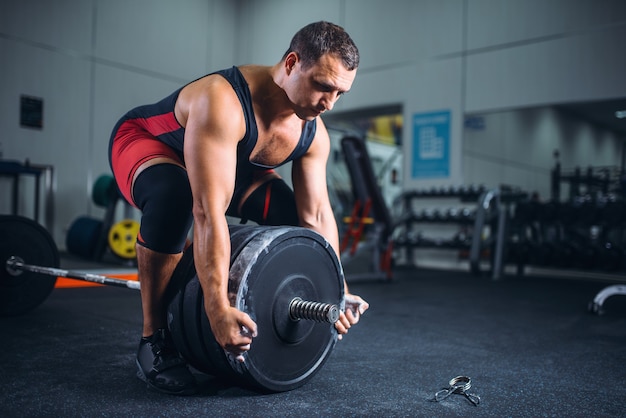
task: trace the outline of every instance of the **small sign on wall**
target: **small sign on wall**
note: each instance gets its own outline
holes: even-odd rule
[[[485,118],[482,116],[467,116],[465,117],[464,126],[467,130],[468,129],[479,131],[480,130],[485,130],[486,126],[485,122]]]
[[[24,95],[20,95],[20,125],[23,127],[41,129],[43,128],[43,99],[41,98]]]
[[[449,110],[434,112],[413,114],[413,145],[412,178],[436,178],[449,177],[450,173],[450,134],[451,112]]]

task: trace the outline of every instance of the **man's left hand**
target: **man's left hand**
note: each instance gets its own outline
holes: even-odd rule
[[[359,296],[347,293],[345,295],[345,312],[341,312],[339,319],[335,324],[335,327],[339,335],[339,339],[342,339],[343,334],[346,334],[351,326],[359,322],[361,315],[369,308],[369,304]]]

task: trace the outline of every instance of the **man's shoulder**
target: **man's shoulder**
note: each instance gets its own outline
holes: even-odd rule
[[[226,77],[220,72],[215,72],[206,75],[190,83],[183,88],[181,92],[182,94],[193,97],[196,96],[210,96],[214,93],[220,94],[224,94],[228,91],[232,91],[233,89],[232,81]]]
[[[241,107],[241,102],[235,90],[229,81],[222,76],[216,73],[212,73],[194,81],[183,87],[178,97],[176,105],[177,115],[185,122],[194,108],[199,112],[194,112],[197,118],[200,114],[202,118],[217,114],[221,117],[227,115],[234,116]]]

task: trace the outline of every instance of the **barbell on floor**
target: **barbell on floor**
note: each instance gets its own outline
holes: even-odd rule
[[[139,281],[119,279],[106,276],[63,269],[48,267],[25,264],[19,257],[14,256],[10,256],[6,263],[6,268],[8,273],[13,276],[18,276],[25,272],[37,273],[57,277],[67,278],[106,285],[126,288],[140,290],[140,285]],[[302,300],[300,297],[295,297],[290,301],[288,312],[291,319],[295,321],[302,319],[333,323],[333,324],[339,319],[339,308],[335,305],[326,303],[307,301]]]
[[[177,348],[188,362],[199,371],[222,377],[263,390],[277,392],[295,389],[309,381],[325,362],[337,341],[334,325],[343,307],[343,271],[333,249],[325,239],[315,232],[299,227],[268,227],[231,225],[231,263],[228,288],[231,305],[249,314],[258,325],[258,333],[242,364],[230,356],[215,342],[204,308],[202,291],[195,270],[192,246],[187,250],[173,273],[167,292],[168,325]],[[58,251],[49,233],[37,223],[23,217],[0,215],[0,236],[11,238],[0,242],[0,316],[23,314],[40,305],[52,291],[58,276],[139,290],[139,282],[60,269]]]
[[[84,273],[76,271],[26,264],[19,256],[11,255],[6,261],[6,269],[9,275],[17,277],[26,272],[36,273],[56,277],[61,277],[106,285],[121,287],[125,287],[138,290],[140,289],[140,285],[138,281],[121,279],[89,273]]]

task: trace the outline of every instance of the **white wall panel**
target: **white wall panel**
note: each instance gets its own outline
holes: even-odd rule
[[[86,170],[89,145],[89,83],[90,67],[87,61],[77,58],[69,58],[51,51],[43,50],[19,43],[3,42],[1,51],[12,58],[3,62],[3,76],[0,80],[1,101],[0,124],[3,128],[2,138],[4,158],[54,166],[56,185],[55,208],[56,220],[53,234],[58,241],[63,237],[62,227],[68,220],[68,216],[78,207],[86,209],[85,186],[83,174]],[[43,98],[43,126],[42,130],[20,127],[19,120],[20,94]],[[30,193],[26,189],[21,197],[25,201],[20,205],[26,209],[25,215],[32,216],[33,199]],[[6,189],[1,193],[7,193]]]
[[[626,18],[626,2],[619,0],[527,0],[520,1],[502,0],[471,0],[466,2],[467,6],[468,33],[467,46],[469,50],[517,42],[532,42],[541,38],[558,37],[570,35],[601,26],[617,24],[622,24]]]
[[[242,2],[241,13],[239,17],[239,26],[240,38],[238,60],[237,64],[249,64],[272,65],[279,61],[284,53],[288,48],[291,39],[296,32],[307,24],[317,21],[324,20],[340,24],[340,1],[334,0],[318,0],[314,2],[306,0],[267,0],[261,1],[247,0]]]
[[[108,0],[98,2],[96,36],[97,40],[95,54],[101,59],[177,77],[190,78],[207,70],[208,66],[207,57],[211,36],[209,25],[210,18],[209,11],[210,2],[206,0],[184,0],[173,2],[165,0]]]
[[[209,18],[206,24],[209,31],[209,38],[208,65],[207,72],[219,69],[227,68],[235,64],[238,48],[237,48],[240,30],[237,17],[239,12],[239,1],[232,1],[210,0],[209,11]]]
[[[26,41],[45,45],[52,49],[62,49],[72,53],[87,54],[91,53],[93,9],[94,0],[79,1],[75,0],[23,0],[19,1],[3,0],[0,3],[0,32],[13,38],[17,38]]]
[[[580,35],[520,46],[515,48],[499,49],[469,55],[467,59],[467,83],[466,110],[470,112],[492,109],[514,108],[535,105],[614,98],[626,96],[626,84],[622,81],[626,70],[626,56],[621,40],[626,38],[626,26],[620,26],[604,31],[593,32],[584,36]]]
[[[345,26],[357,43],[361,53],[361,69],[366,71],[372,68],[397,66],[433,58],[439,55],[459,52],[462,48],[463,15],[460,0],[392,0],[388,1],[368,0],[346,0],[346,19]]]

